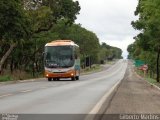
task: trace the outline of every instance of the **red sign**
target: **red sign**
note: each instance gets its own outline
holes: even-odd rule
[[[143,71],[147,71],[148,69],[148,65],[144,65],[140,67],[143,67],[141,68]]]

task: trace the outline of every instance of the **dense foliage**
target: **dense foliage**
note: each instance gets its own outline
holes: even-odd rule
[[[117,59],[122,59],[122,55],[121,57],[122,53],[122,50],[119,48],[110,46],[105,43],[102,43],[101,48],[99,54],[99,59],[100,57],[101,61],[108,60],[112,60],[116,58]]]
[[[79,13],[80,9],[79,3],[77,1],[67,0],[22,0],[24,1],[18,0],[0,0],[0,22],[3,24],[0,24],[0,73],[2,69],[11,71],[11,73],[17,70],[24,71],[31,73],[35,76],[36,73],[42,73],[43,69],[43,57],[44,45],[48,42],[59,39],[70,39],[77,43],[80,47],[81,59],[82,66],[85,66],[85,62],[86,58],[90,58],[92,64],[96,63],[100,63],[101,60],[106,60],[106,58],[112,59],[117,58],[121,58],[122,51],[118,48],[112,47],[104,43],[100,46],[99,40],[95,33],[84,28],[79,24],[75,24],[76,17]],[[8,71],[3,73],[8,74]]]
[[[132,26],[136,29],[141,31],[135,38],[136,42],[128,46],[129,57],[135,59],[141,59],[145,61],[149,66],[151,73],[155,73],[156,71],[157,78],[157,82],[159,82],[159,67],[160,49],[160,36],[159,38],[160,32],[160,1],[158,0],[139,0],[139,3],[135,12],[136,13],[134,14],[139,16],[139,19],[136,21],[132,22]]]

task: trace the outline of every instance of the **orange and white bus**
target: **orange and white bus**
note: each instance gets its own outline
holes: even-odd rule
[[[46,44],[45,46],[44,59],[45,77],[48,78],[48,81],[57,80],[58,80],[61,78],[71,78],[71,80],[79,80],[80,70],[80,61],[79,54],[80,54],[79,50],[79,46],[72,41],[70,40],[56,40]]]

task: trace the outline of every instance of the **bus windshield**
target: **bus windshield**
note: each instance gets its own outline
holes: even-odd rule
[[[46,46],[45,49],[45,59],[44,57],[45,62],[45,66],[49,68],[57,68],[61,67],[63,68],[72,67],[74,65],[73,52],[73,46]]]

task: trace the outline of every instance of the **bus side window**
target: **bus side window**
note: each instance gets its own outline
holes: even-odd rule
[[[75,59],[78,59],[79,57],[79,48],[77,47],[75,47]]]

